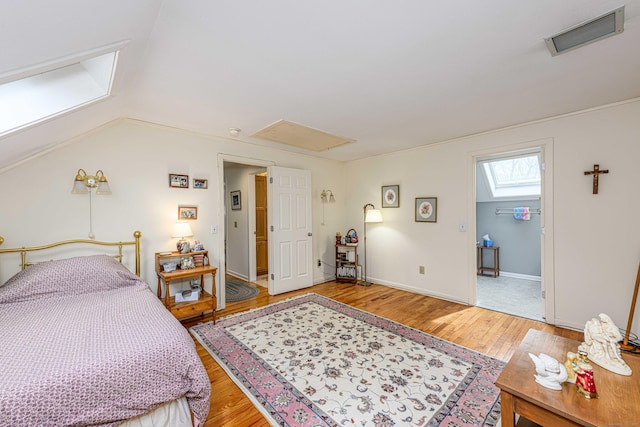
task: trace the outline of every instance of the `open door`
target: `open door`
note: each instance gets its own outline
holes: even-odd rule
[[[255,175],[255,227],[256,269],[256,276],[262,276],[268,274],[268,245],[267,192],[267,177],[265,173],[264,175]]]
[[[268,168],[269,181],[268,188],[269,202],[268,218],[269,226],[269,294],[274,295],[313,286],[312,237],[311,190],[311,176],[310,171],[272,166]]]

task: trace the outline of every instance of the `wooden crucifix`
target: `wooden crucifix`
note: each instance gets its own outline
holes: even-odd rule
[[[594,170],[592,171],[586,171],[585,170],[584,175],[593,175],[593,194],[598,194],[598,188],[599,174],[608,174],[610,170],[601,170],[600,171],[598,163],[594,165]]]

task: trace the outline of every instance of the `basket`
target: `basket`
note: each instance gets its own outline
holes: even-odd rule
[[[357,244],[358,242],[358,236],[356,230],[352,228],[353,229],[349,229],[346,235],[346,243],[349,244]]]

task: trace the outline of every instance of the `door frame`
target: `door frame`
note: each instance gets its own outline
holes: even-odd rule
[[[510,152],[540,148],[544,168],[541,172],[541,217],[540,221],[541,231],[541,277],[544,294],[543,302],[544,306],[543,314],[545,323],[555,324],[555,301],[554,262],[553,187],[553,152],[554,138],[545,138],[516,144],[498,146],[467,153],[468,186],[468,201],[469,223],[467,239],[468,250],[467,255],[469,269],[468,274],[469,291],[468,296],[469,304],[475,306],[477,302],[477,294],[476,237],[477,233],[476,200],[476,163],[479,158]]]
[[[226,280],[226,258],[225,245],[226,225],[226,218],[227,198],[225,192],[224,178],[225,174],[224,165],[225,162],[232,162],[250,166],[265,167],[268,171],[268,167],[275,165],[275,162],[227,154],[219,153],[217,157],[218,165],[218,217],[219,221],[218,234],[218,249],[219,265],[218,269],[219,273],[216,283],[216,291],[217,307],[219,311],[226,307],[226,292],[225,288]],[[255,199],[253,203],[255,208]]]

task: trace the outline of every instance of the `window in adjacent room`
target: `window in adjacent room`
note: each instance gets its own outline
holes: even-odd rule
[[[538,152],[503,158],[492,159],[482,162],[483,170],[484,173],[494,198],[507,197],[540,196],[541,184],[540,161]]]
[[[86,53],[57,61],[13,72],[8,75],[0,75],[0,137],[59,115],[79,108],[105,98],[110,94],[118,56],[118,50],[112,46],[106,53],[104,48],[99,52]]]

